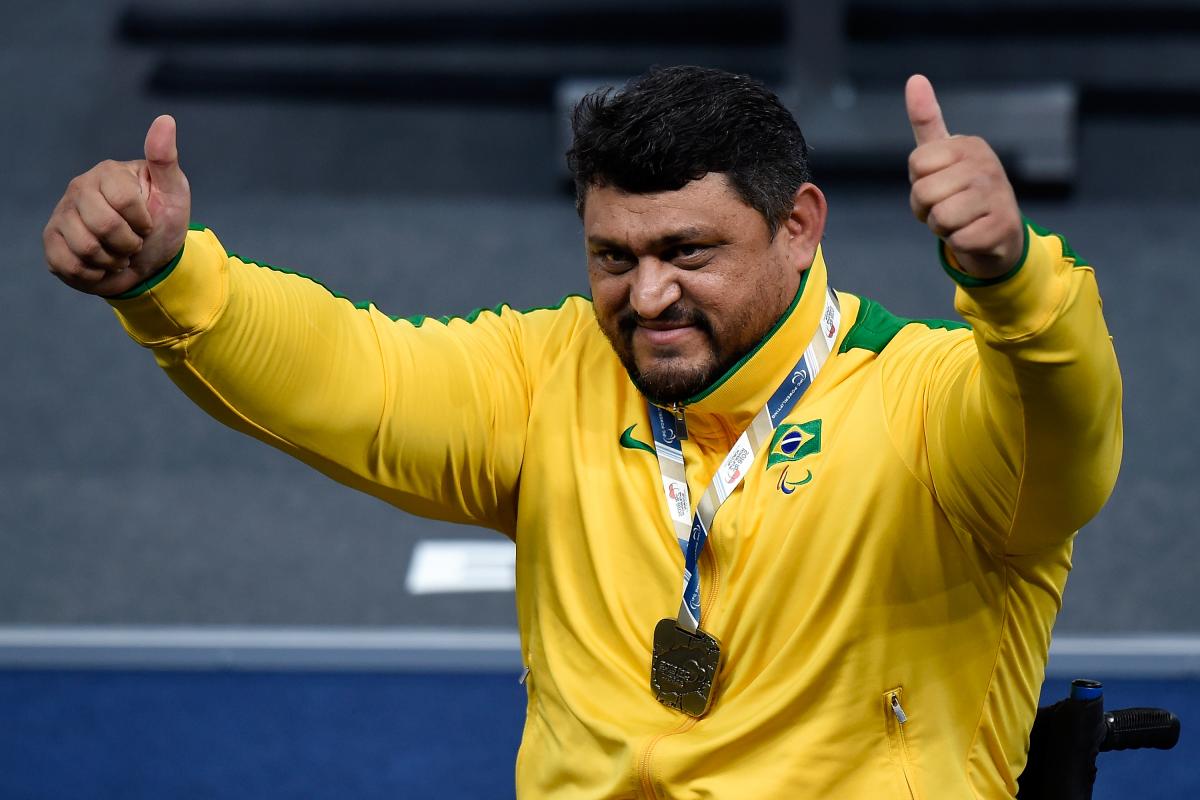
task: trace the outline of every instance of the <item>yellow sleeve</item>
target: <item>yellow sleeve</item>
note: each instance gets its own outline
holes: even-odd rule
[[[1121,382],[1114,349],[1104,321],[1093,269],[1082,263],[1061,237],[1030,225],[1026,228],[1026,252],[1016,270],[998,282],[985,283],[957,273],[956,309],[971,324],[973,335],[958,334],[949,346],[922,350],[905,368],[915,369],[923,386],[915,421],[923,431],[923,470],[938,501],[957,529],[982,540],[994,552],[1010,555],[1029,554],[1060,545],[1102,508],[1115,483],[1122,451]]]
[[[172,380],[198,405],[221,422],[284,451],[340,481],[414,513],[452,521],[485,525],[513,535],[516,515],[515,496],[523,455],[531,391],[528,369],[530,318],[504,307],[460,320],[393,320],[372,307],[338,297],[313,280],[228,255],[210,230],[191,230],[177,263],[135,296],[110,301],[132,339],[149,348]],[[541,324],[554,324],[543,311]]]

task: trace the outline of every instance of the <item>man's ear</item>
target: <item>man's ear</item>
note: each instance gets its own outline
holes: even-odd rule
[[[792,211],[781,226],[779,234],[788,237],[786,243],[790,261],[800,274],[811,266],[822,237],[827,214],[827,205],[825,197],[818,187],[811,183],[804,183],[797,190],[794,196]]]

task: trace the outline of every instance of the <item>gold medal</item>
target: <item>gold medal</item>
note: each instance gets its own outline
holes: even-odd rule
[[[693,717],[701,717],[708,709],[712,700],[714,682],[720,666],[721,656],[720,644],[710,635],[700,630],[693,634],[680,628],[675,619],[665,618],[657,624],[654,633],[650,685],[658,701],[669,707]]]

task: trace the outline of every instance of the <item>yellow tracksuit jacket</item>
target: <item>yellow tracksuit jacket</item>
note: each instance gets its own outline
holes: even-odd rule
[[[802,446],[762,458],[718,513],[701,562],[703,626],[722,643],[725,655],[711,711],[697,722],[657,703],[649,688],[651,633],[659,618],[673,617],[681,599],[682,559],[663,498],[645,405],[596,325],[589,300],[569,297],[557,308],[518,312],[503,306],[462,319],[395,319],[334,295],[313,280],[228,255],[210,230],[191,230],[180,257],[154,281],[113,304],[123,324],[192,399],[218,419],[289,453],[337,479],[417,514],[492,527],[517,541],[518,613],[528,689],[528,712],[515,776],[521,798],[823,798],[1005,798],[1015,793],[1076,530],[1101,507],[1115,481],[1121,449],[1120,379],[1092,271],[1056,236],[1030,225],[1022,265],[1010,278],[988,285],[958,285],[955,305],[972,326],[897,318],[870,300],[840,293],[843,323],[833,355],[784,424],[801,433]],[[725,453],[794,364],[820,316],[828,276],[819,255],[789,311],[751,355],[686,407],[689,437],[683,444],[692,498],[698,498]]]

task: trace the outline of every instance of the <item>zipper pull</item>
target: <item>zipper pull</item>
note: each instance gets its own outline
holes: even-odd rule
[[[531,672],[530,668],[527,666],[525,666],[518,680],[519,685],[525,685]]]
[[[897,720],[898,724],[903,725],[907,722],[907,716],[901,705],[897,694],[892,694],[890,700],[891,709]]]
[[[669,410],[675,419],[675,424],[677,437],[681,440],[686,440],[688,436],[684,406],[676,401]]]

